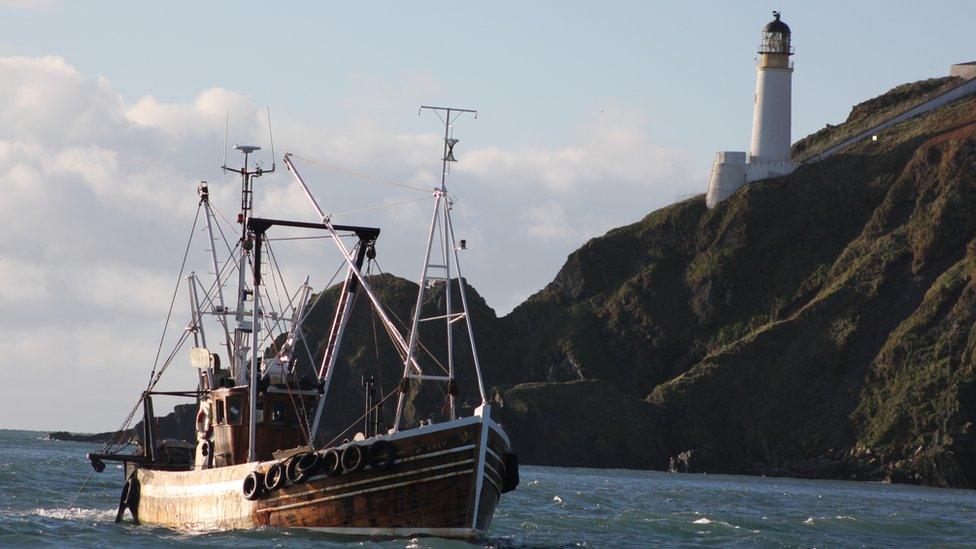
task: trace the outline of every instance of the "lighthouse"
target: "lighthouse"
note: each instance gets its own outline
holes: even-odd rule
[[[791,42],[791,32],[789,26],[781,20],[780,12],[773,11],[774,19],[764,27],[758,51],[759,56],[756,70],[757,74],[753,126],[750,153],[750,162],[789,162],[791,142],[791,83],[793,68],[789,59],[793,52]]]
[[[756,85],[751,143],[749,153],[732,151],[719,151],[713,163],[706,199],[707,207],[712,208],[749,182],[789,174],[797,167],[791,160],[791,85],[793,65],[789,58],[793,55],[791,31],[778,12],[774,11],[772,20],[763,28],[758,51],[759,55],[756,68]]]

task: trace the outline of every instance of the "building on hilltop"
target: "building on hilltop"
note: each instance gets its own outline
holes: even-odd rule
[[[971,80],[976,78],[976,61],[961,63],[955,64],[950,66],[950,76],[960,77],[966,80]]]
[[[790,27],[781,20],[779,12],[773,11],[774,19],[763,28],[761,42],[758,48],[757,76],[751,146],[748,157],[745,152],[722,151],[717,153],[712,169],[706,199],[707,207],[713,208],[748,182],[791,173],[798,166],[791,161],[791,84],[793,65],[789,57],[793,55]]]

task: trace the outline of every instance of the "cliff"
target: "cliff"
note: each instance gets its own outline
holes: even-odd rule
[[[700,196],[656,211],[637,223],[610,231],[572,253],[552,283],[500,319],[474,291],[471,299],[487,384],[520,453],[528,464],[580,465],[884,480],[962,487],[976,487],[976,445],[972,422],[976,413],[976,375],[974,369],[976,290],[976,99],[968,98],[899,125],[824,162],[803,166],[791,175],[750,184],[712,211]],[[370,313],[361,305],[349,329],[338,391],[359,392],[359,374],[375,370],[389,391],[399,378],[400,368],[388,345],[375,350]],[[803,142],[806,150],[837,140],[877,118],[877,112],[897,112],[954,83],[944,79],[902,86],[854,108],[848,122]],[[400,319],[408,319],[416,285],[386,274],[372,281]],[[335,301],[334,287],[325,294],[309,323],[311,340],[321,347]],[[417,410],[436,409],[444,396],[427,383],[408,413],[410,423],[424,417]],[[461,377],[460,397],[469,407],[477,402],[472,378]],[[331,414],[342,423],[354,420],[362,411],[358,404]],[[457,355],[464,357],[468,342],[456,334]],[[429,296],[425,308],[443,298],[443,287]],[[471,364],[461,359],[458,372],[468,375]]]
[[[507,375],[524,372],[531,381],[606,380],[632,399],[645,399],[654,429],[631,433],[661,447],[646,455],[646,467],[730,472],[889,480],[962,487],[976,487],[976,445],[972,422],[976,416],[975,330],[976,268],[976,99],[968,98],[902,124],[821,163],[803,166],[791,175],[748,185],[712,212],[699,197],[656,211],[641,221],[591,241],[571,255],[554,281],[502,320],[520,327]],[[522,445],[546,445],[546,431],[541,431]],[[558,463],[563,459],[554,453],[541,461]]]
[[[620,467],[878,480],[976,488],[976,365],[976,207],[976,98],[969,97],[893,127],[822,162],[800,166],[792,175],[751,183],[710,211],[700,196],[657,210],[638,222],[589,241],[570,256],[553,281],[501,319],[472,288],[469,298],[490,397],[525,464]],[[364,300],[352,316],[332,394],[362,395],[361,374],[376,374],[385,395],[398,385],[402,367]],[[954,83],[946,79],[906,85],[855,107],[848,121],[800,141],[794,151],[808,154],[857,132],[884,113],[898,112]],[[333,286],[318,296],[306,326],[305,369],[319,359],[339,290]],[[374,275],[371,283],[397,319],[409,320],[417,285],[390,275]],[[443,416],[444,393],[436,383],[410,388],[406,424]],[[348,437],[363,409],[359,398],[333,399],[327,412],[329,437]],[[455,333],[461,409],[468,412],[478,401],[465,335]],[[445,297],[443,284],[430,293],[423,307],[430,310]],[[384,423],[391,422],[395,399],[384,407]],[[424,358],[427,371],[438,372],[436,362]],[[431,353],[443,357],[444,346],[434,346]]]

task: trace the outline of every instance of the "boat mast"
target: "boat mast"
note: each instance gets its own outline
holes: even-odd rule
[[[225,346],[227,351],[230,371],[234,373],[236,366],[234,359],[234,352],[226,317],[227,311],[224,298],[223,287],[217,254],[215,237],[213,230],[213,223],[214,219],[209,200],[209,188],[206,181],[201,181],[198,187],[198,192],[205,215],[210,248],[210,253],[215,280],[217,300],[213,308],[213,312],[218,318],[225,335]]]
[[[236,220],[242,226],[240,239],[241,249],[238,267],[238,299],[236,313],[237,325],[235,331],[232,363],[237,365],[236,375],[238,385],[245,382],[245,368],[247,352],[251,353],[250,370],[247,382],[249,390],[249,422],[248,461],[256,461],[256,416],[259,342],[260,324],[260,271],[256,263],[261,258],[255,258],[253,269],[254,275],[252,289],[247,289],[245,278],[255,243],[248,231],[248,222],[253,210],[253,179],[275,171],[274,160],[269,171],[257,165],[253,170],[249,170],[249,155],[261,149],[257,146],[243,145],[233,147],[244,155],[243,167],[238,169],[222,165],[223,170],[240,174],[242,183],[241,202],[241,210]],[[245,307],[248,295],[252,296],[252,307],[250,323],[245,322],[246,313]],[[251,341],[248,347],[248,333]]]
[[[447,382],[450,413],[450,419],[456,419],[455,401],[457,394],[454,366],[453,323],[465,319],[482,402],[487,402],[480,370],[480,365],[473,335],[473,328],[466,301],[464,284],[460,272],[458,249],[464,247],[464,240],[460,245],[455,241],[450,214],[454,201],[446,189],[446,179],[450,164],[456,161],[452,150],[459,140],[452,137],[451,125],[466,113],[473,113],[477,118],[477,110],[448,107],[421,106],[419,110],[430,110],[439,116],[444,124],[442,167],[440,188],[435,190],[435,200],[425,253],[421,277],[418,282],[418,294],[414,310],[404,366],[403,378],[405,382],[410,379],[429,380]],[[447,346],[447,376],[427,375],[411,371],[410,364],[414,362],[418,343],[420,322],[443,320],[446,326]],[[421,310],[425,293],[429,285],[444,282],[445,310],[443,315],[421,318]],[[454,313],[451,294],[452,256],[455,265],[462,305],[461,311]],[[405,391],[400,391],[393,431],[400,429],[405,398]],[[442,263],[431,263],[435,232],[439,236],[442,247]]]

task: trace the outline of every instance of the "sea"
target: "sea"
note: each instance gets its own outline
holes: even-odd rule
[[[419,537],[383,540],[337,537],[296,529],[273,529],[196,533],[133,525],[129,520],[117,525],[113,520],[122,482],[122,471],[110,465],[103,473],[93,475],[84,454],[98,450],[98,445],[48,440],[42,432],[0,430],[0,546],[113,547],[145,547],[183,545],[194,547],[385,547],[396,548],[485,547],[512,548],[710,546],[779,547],[976,547],[976,491],[871,483],[721,475],[679,474],[646,471],[522,466],[520,487],[501,499],[488,537],[477,543]]]

